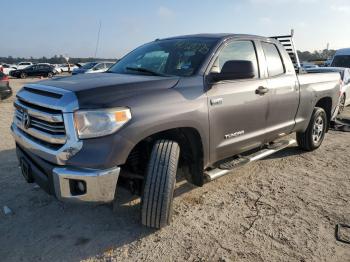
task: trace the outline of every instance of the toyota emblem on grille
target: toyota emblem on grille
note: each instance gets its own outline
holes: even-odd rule
[[[24,111],[23,113],[22,120],[22,124],[24,128],[28,129],[30,126],[31,120],[29,115],[28,112]]]

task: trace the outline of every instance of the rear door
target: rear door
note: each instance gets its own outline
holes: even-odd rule
[[[37,65],[36,75],[39,76],[46,76],[47,72],[47,66],[45,65]]]
[[[255,68],[255,77],[251,79],[237,80],[227,80],[214,83],[207,92],[209,113],[210,129],[210,140],[211,162],[215,162],[259,146],[263,143],[265,139],[266,117],[268,105],[268,100],[267,96],[256,94],[256,90],[260,87],[266,87],[267,81],[260,77],[260,73],[256,46],[254,41],[246,40],[237,40],[226,43],[218,53],[210,72],[220,72],[222,67],[227,60],[248,60],[252,62]]]
[[[296,77],[295,71],[291,68],[292,63],[285,59],[289,59],[288,55],[284,50],[280,50],[278,46],[275,43],[261,42],[262,47],[265,57],[267,71],[266,73],[267,77],[268,91],[267,96],[269,100],[268,107],[266,136],[267,142],[271,141],[292,131],[295,124],[295,115],[296,115],[299,103],[299,84]]]
[[[24,69],[25,73],[29,76],[36,76],[38,68],[37,70],[38,65],[37,67],[37,65],[32,65],[34,66],[28,66],[28,67]]]

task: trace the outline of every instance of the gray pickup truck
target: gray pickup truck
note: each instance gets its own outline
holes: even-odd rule
[[[262,158],[297,142],[301,150],[312,151],[320,146],[328,129],[332,115],[336,114],[340,87],[340,77],[339,73],[309,74],[297,73],[287,49],[277,39],[248,35],[220,34],[202,34],[156,40],[141,46],[128,54],[104,73],[57,78],[26,85],[17,93],[14,118],[11,128],[16,142],[17,154],[23,175],[28,182],[35,182],[46,191],[63,201],[88,202],[113,202],[118,184],[127,186],[136,194],[141,195],[141,218],[143,225],[160,229],[171,221],[173,195],[178,169],[184,170],[188,181],[198,186],[231,172],[234,168]],[[296,132],[296,140],[285,136]]]

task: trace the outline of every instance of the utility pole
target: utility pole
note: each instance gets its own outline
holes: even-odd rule
[[[96,45],[94,57],[96,58],[98,49],[100,36],[101,26],[101,20],[99,20],[99,27],[98,32]]]

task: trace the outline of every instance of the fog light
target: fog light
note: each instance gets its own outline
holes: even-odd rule
[[[82,180],[75,180],[71,179],[69,180],[70,186],[70,190],[72,195],[80,195],[85,194],[87,189],[86,188],[86,182]]]
[[[85,192],[86,190],[85,185],[82,181],[78,181],[77,184],[78,189],[82,192]]]

